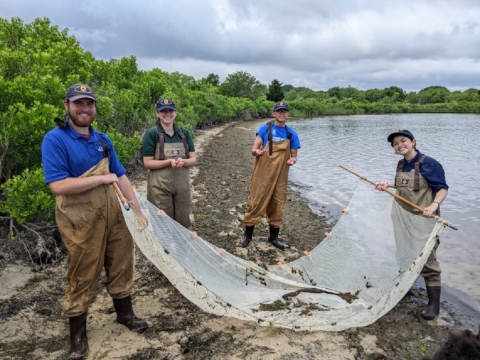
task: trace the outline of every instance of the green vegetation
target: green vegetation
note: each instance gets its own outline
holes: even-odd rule
[[[127,164],[139,152],[142,133],[156,122],[154,111],[157,98],[164,96],[173,98],[179,111],[176,122],[191,130],[232,120],[269,117],[274,102],[283,99],[289,102],[293,115],[310,116],[328,114],[370,114],[400,112],[480,112],[480,91],[476,89],[451,92],[443,86],[430,86],[418,92],[407,93],[396,85],[383,89],[359,90],[353,87],[341,88],[337,86],[325,91],[316,91],[306,88],[282,84],[275,78],[268,88],[247,72],[239,71],[228,75],[222,84],[218,75],[212,73],[200,80],[178,72],[168,73],[157,68],[147,71],[139,70],[134,56],[106,61],[95,59],[91,53],[82,49],[76,39],[68,34],[68,29],[60,29],[44,17],[26,25],[19,17],[8,20],[0,18],[0,180],[2,195],[0,199],[0,212],[19,222],[52,219],[54,198],[43,183],[40,148],[44,134],[55,126],[54,118],[64,116],[63,102],[65,91],[71,84],[79,82],[91,85],[96,93],[98,115],[95,126],[110,136],[123,163]]]

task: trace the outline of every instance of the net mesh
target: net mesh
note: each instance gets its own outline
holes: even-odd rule
[[[134,211],[124,211],[125,219],[136,243],[143,253],[187,299],[209,313],[258,322],[262,325],[282,327],[298,330],[314,330],[337,331],[371,324],[395,306],[414,283],[436,242],[436,238],[444,227],[441,221],[411,214],[402,209],[391,196],[375,190],[360,179],[358,185],[345,213],[341,217],[329,235],[308,254],[290,263],[263,267],[235,256],[208,242],[171,219],[137,192],[136,195],[143,212],[149,219],[148,228]]]

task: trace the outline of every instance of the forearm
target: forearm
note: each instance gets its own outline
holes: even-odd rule
[[[81,193],[94,188],[98,186],[112,182],[109,175],[97,175],[93,176],[90,176],[78,178],[69,177],[61,180],[50,183],[49,184],[50,189],[54,195],[58,196],[63,195],[72,195],[76,194]],[[117,176],[113,174],[115,178]]]
[[[444,201],[448,194],[448,191],[445,189],[440,189],[435,195],[435,197],[433,201],[433,203],[438,203],[439,205]]]
[[[171,166],[171,159],[161,160],[154,159],[154,157],[144,157],[143,159],[144,167],[148,169],[154,170],[169,167]]]

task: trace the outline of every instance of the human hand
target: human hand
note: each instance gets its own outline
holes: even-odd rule
[[[438,209],[439,205],[437,202],[433,202],[432,204],[427,207],[424,208],[423,212],[423,216],[426,217],[433,217],[431,216],[436,214],[435,213]]]
[[[256,149],[255,151],[255,155],[258,157],[260,157],[264,155],[266,150],[264,149]]]
[[[118,182],[119,180],[116,174],[112,173],[108,173],[110,174],[102,175],[103,184],[111,184],[115,182],[119,183]]]
[[[379,182],[381,183],[376,183],[375,185],[375,189],[376,189],[380,191],[384,191],[388,189],[388,182]]]
[[[298,159],[291,157],[293,158],[289,158],[287,161],[287,165],[292,166],[296,164],[297,160]]]
[[[171,162],[171,166],[174,168],[180,168],[184,166],[184,162],[183,159],[179,158],[178,158],[174,160],[172,158]]]

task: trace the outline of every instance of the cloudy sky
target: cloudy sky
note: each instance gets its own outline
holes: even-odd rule
[[[316,90],[326,90],[334,86],[346,87],[351,86],[363,90],[398,86],[407,91],[417,91],[428,86],[441,85],[451,90],[480,89],[480,0],[215,0],[89,0],[75,1],[53,0],[0,0],[0,16],[5,19],[19,17],[26,23],[32,22],[36,17],[47,18],[61,29],[68,28],[69,34],[75,36],[85,50],[91,51],[96,58],[106,59],[135,56],[140,69],[148,70],[158,68],[169,72],[178,71],[199,79],[211,73],[218,74],[223,82],[228,74],[245,70],[267,86],[274,78],[285,84],[307,87]]]

